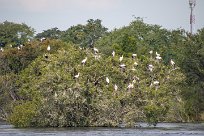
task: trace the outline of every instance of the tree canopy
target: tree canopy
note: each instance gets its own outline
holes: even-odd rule
[[[102,24],[101,25],[102,21],[98,19],[95,20],[91,19],[89,20],[88,20],[86,25],[81,25],[81,24],[74,26],[71,27],[67,30],[65,32],[62,36],[62,38],[64,41],[68,41],[78,45],[78,46],[83,47],[89,47],[93,48],[95,44],[96,41],[106,34],[107,30],[107,28],[105,28]]]
[[[6,21],[2,23],[0,23],[0,44],[1,44],[0,46],[3,47],[7,45],[7,46],[11,45],[15,46],[25,43],[29,40],[33,38],[34,33],[34,29],[30,27],[23,23],[21,24],[19,24],[15,23]]]
[[[0,43],[1,41],[0,53],[0,118],[8,121],[17,127],[35,127],[39,126],[48,127],[103,126],[117,126],[122,123],[130,127],[134,126],[134,122],[144,121],[154,125],[161,121],[172,122],[181,122],[204,121],[204,95],[203,86],[204,78],[203,67],[204,29],[200,29],[197,33],[192,35],[182,29],[170,30],[165,29],[160,26],[148,24],[144,23],[142,19],[138,18],[125,27],[113,30],[108,32],[107,28],[102,25],[99,19],[95,20],[91,19],[84,25],[80,24],[70,27],[65,31],[61,31],[57,28],[51,28],[40,33],[33,37],[34,30],[24,24],[18,24],[6,21],[0,24]]]

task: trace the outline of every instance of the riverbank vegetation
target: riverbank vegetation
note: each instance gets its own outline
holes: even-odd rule
[[[48,29],[34,36],[34,29],[24,24],[18,24],[6,21],[0,24],[0,40],[1,44],[0,57],[0,118],[9,122],[17,127],[67,127],[90,126],[117,126],[120,124],[125,124],[129,127],[134,126],[136,122],[147,122],[154,125],[159,122],[195,122],[204,120],[204,94],[203,87],[204,75],[203,71],[204,49],[204,29],[201,29],[196,33],[192,35],[182,29],[174,30],[167,30],[157,25],[152,25],[144,23],[142,19],[137,18],[127,26],[110,31],[102,25],[101,20],[89,19],[85,25],[80,24],[69,28],[65,31],[61,31],[57,28]]]

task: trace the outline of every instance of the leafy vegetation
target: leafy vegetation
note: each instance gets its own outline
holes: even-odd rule
[[[0,23],[0,46],[10,46],[12,45],[14,47],[19,45],[22,44],[26,43],[27,41],[33,38],[34,33],[34,29],[33,29],[25,24],[18,24],[6,21],[2,23]]]
[[[83,47],[88,47],[93,48],[95,44],[96,41],[106,34],[107,30],[108,29],[103,26],[102,27],[101,20],[97,19],[98,20],[89,19],[91,20],[88,20],[86,25],[84,25],[78,24],[80,25],[70,27],[69,29],[64,32],[62,36],[62,40],[65,41],[71,42],[78,45],[78,46]]]
[[[155,125],[159,122],[167,121],[170,122],[202,121],[204,116],[203,67],[203,45],[204,33],[203,29],[199,30],[197,34],[191,35],[183,30],[175,30],[171,31],[164,29],[159,26],[146,24],[140,18],[134,21],[128,26],[108,32],[106,28],[101,24],[101,20],[91,20],[87,20],[87,25],[80,25],[74,26],[65,31],[61,31],[56,28],[45,30],[44,32],[37,34],[35,38],[30,41],[24,40],[20,41],[23,46],[11,47],[7,46],[16,42],[13,37],[3,34],[1,41],[8,41],[1,46],[0,55],[0,118],[8,121],[18,127],[50,127],[103,126],[117,126],[124,123],[131,128],[136,122],[141,121],[147,122],[151,125]],[[1,24],[2,30],[12,32],[15,38],[16,33],[13,27],[22,25],[6,22],[12,26],[7,27]],[[26,26],[21,32],[26,31]]]

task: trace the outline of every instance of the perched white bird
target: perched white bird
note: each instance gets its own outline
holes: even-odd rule
[[[87,59],[87,57],[84,58],[86,59],[83,59],[81,63],[84,65],[86,63]]]
[[[117,91],[118,90],[118,86],[115,84],[114,86],[114,90]]]
[[[136,62],[133,63],[135,64],[133,65],[138,66],[138,63]]]
[[[156,52],[156,56],[160,56],[161,55]]]
[[[50,51],[51,48],[50,45],[48,45],[47,50],[48,51]]]
[[[123,54],[119,59],[120,63],[123,59]]]
[[[108,77],[107,78],[106,76],[106,81],[109,85],[110,81]]]
[[[151,71],[152,73],[154,66],[151,64],[149,64],[148,67],[149,71]]]
[[[153,85],[155,85],[155,89],[158,90],[159,85],[159,81],[155,81],[154,80]]]
[[[39,40],[42,42],[47,39],[44,37],[43,37]]]
[[[134,88],[134,84],[133,83],[129,83],[128,87],[126,88],[130,89],[133,89]]]
[[[150,52],[149,50],[149,54],[153,54],[153,53],[152,49]]]
[[[17,49],[20,50],[21,49],[18,45]]]
[[[133,60],[136,56],[137,58],[137,54],[132,54],[132,55]]]
[[[127,66],[125,64],[121,64],[120,66],[119,64],[120,68],[125,68]]]
[[[3,52],[4,50],[1,46],[0,50]]]
[[[115,51],[113,51],[112,54],[113,58],[115,55]]]
[[[159,56],[156,56],[157,61],[158,60],[159,60],[163,59]]]
[[[93,47],[94,53],[98,53],[99,52],[97,48],[94,47],[94,49]]]
[[[159,81],[154,81],[153,84],[155,85],[159,85]]]
[[[78,74],[73,77],[78,78],[79,78],[79,72]]]
[[[170,63],[173,67],[175,64],[175,63],[171,58]]]

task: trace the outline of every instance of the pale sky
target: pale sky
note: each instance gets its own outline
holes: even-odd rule
[[[57,27],[61,30],[65,30],[74,25],[81,24],[85,24],[88,19],[102,19],[102,24],[110,30],[114,28],[118,28],[129,25],[129,23],[135,18],[132,16],[143,18],[145,23],[152,24],[156,24],[161,26],[170,30],[173,29],[182,28],[189,31],[189,17],[190,11],[189,7],[188,0],[0,0],[0,22],[9,21],[19,23],[24,23],[31,27],[35,29],[37,33],[41,32],[50,28]],[[194,31],[204,27],[204,0],[197,0],[196,5],[194,12],[196,19],[194,27]]]

